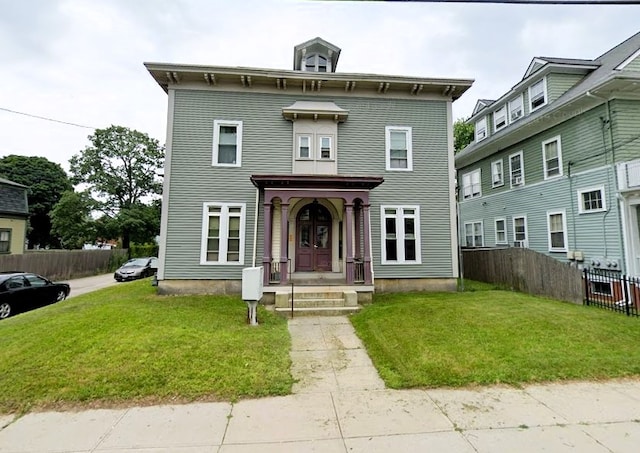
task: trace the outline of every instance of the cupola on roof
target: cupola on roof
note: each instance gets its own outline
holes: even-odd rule
[[[293,69],[298,71],[319,72],[335,72],[341,49],[319,37],[317,37],[294,47],[294,65]]]

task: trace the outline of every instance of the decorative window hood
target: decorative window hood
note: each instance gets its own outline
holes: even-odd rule
[[[332,102],[298,101],[288,107],[284,107],[282,110],[283,117],[289,120],[294,121],[298,119],[314,119],[312,120],[327,119],[337,122],[343,122],[347,119],[349,111],[341,108]]]

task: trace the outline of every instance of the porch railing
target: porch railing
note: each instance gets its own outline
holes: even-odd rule
[[[627,276],[619,272],[595,269],[585,269],[583,274],[584,290],[584,305],[592,305],[612,311],[623,313],[629,316],[640,316],[640,278]]]
[[[270,265],[270,275],[269,279],[270,283],[276,283],[280,282],[280,262],[273,259]]]
[[[358,259],[354,259],[354,283],[363,283],[365,280],[365,272],[364,263],[362,260]]]

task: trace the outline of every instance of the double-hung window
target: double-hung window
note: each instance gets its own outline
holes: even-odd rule
[[[497,131],[507,126],[507,107],[505,103],[501,108],[497,110],[493,113],[494,125],[494,131]]]
[[[474,170],[474,171],[467,173],[462,176],[463,188],[463,199],[467,199],[479,197],[481,196],[481,170],[479,169]]]
[[[527,225],[526,216],[513,216],[513,226],[514,246],[519,247],[528,247],[527,238]]]
[[[298,138],[298,159],[311,159],[311,136],[307,135],[299,135]]]
[[[495,240],[496,244],[508,244],[507,233],[506,219],[504,218],[495,218]]]
[[[327,136],[318,136],[318,142],[319,154],[318,158],[323,160],[327,160],[332,159],[332,142],[331,137]]]
[[[509,110],[509,114],[510,122],[514,122],[521,118],[524,114],[523,105],[523,98],[522,94],[508,102]]]
[[[0,253],[9,253],[10,251],[11,237],[11,230],[9,229],[4,229],[0,230]]]
[[[483,221],[475,221],[473,222],[467,222],[464,224],[465,238],[465,242],[466,246],[471,247],[481,247],[484,245],[483,238]]]
[[[510,182],[512,188],[519,186],[524,185],[524,173],[523,152],[521,151],[511,155],[510,154],[509,159]]]
[[[562,157],[560,136],[542,142],[544,169],[544,178],[547,179],[559,176],[562,176],[563,172],[562,167]]]
[[[487,120],[486,116],[480,120],[476,122],[475,127],[475,141],[478,142],[486,138],[487,136]]]
[[[202,243],[200,264],[236,264],[240,265],[244,263],[245,221],[245,204],[241,203],[236,204],[230,203],[204,203],[203,208]]]
[[[546,79],[543,78],[534,84],[529,87],[529,97],[530,111],[534,111],[539,108],[543,106],[547,103],[546,84]]]
[[[601,187],[579,190],[578,192],[579,214],[587,213],[606,211],[606,203],[604,195],[604,188],[602,185]]]
[[[381,206],[382,228],[382,264],[421,264],[420,243],[419,206]]]
[[[386,148],[386,170],[407,171],[412,171],[412,127],[404,127],[388,126],[385,128]]]
[[[492,187],[498,187],[504,185],[504,180],[503,159],[491,163],[492,183]]]
[[[238,121],[214,120],[213,147],[213,166],[230,166],[237,167],[241,166],[242,136],[242,121]]]
[[[566,224],[566,217],[564,209],[557,211],[551,211],[547,212],[548,227],[549,251],[553,252],[555,251],[562,252],[567,250],[567,246],[566,233],[567,229]]]

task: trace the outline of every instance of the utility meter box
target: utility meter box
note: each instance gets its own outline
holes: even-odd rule
[[[246,301],[259,301],[263,295],[263,266],[258,267],[243,268],[242,279],[242,299]]]

